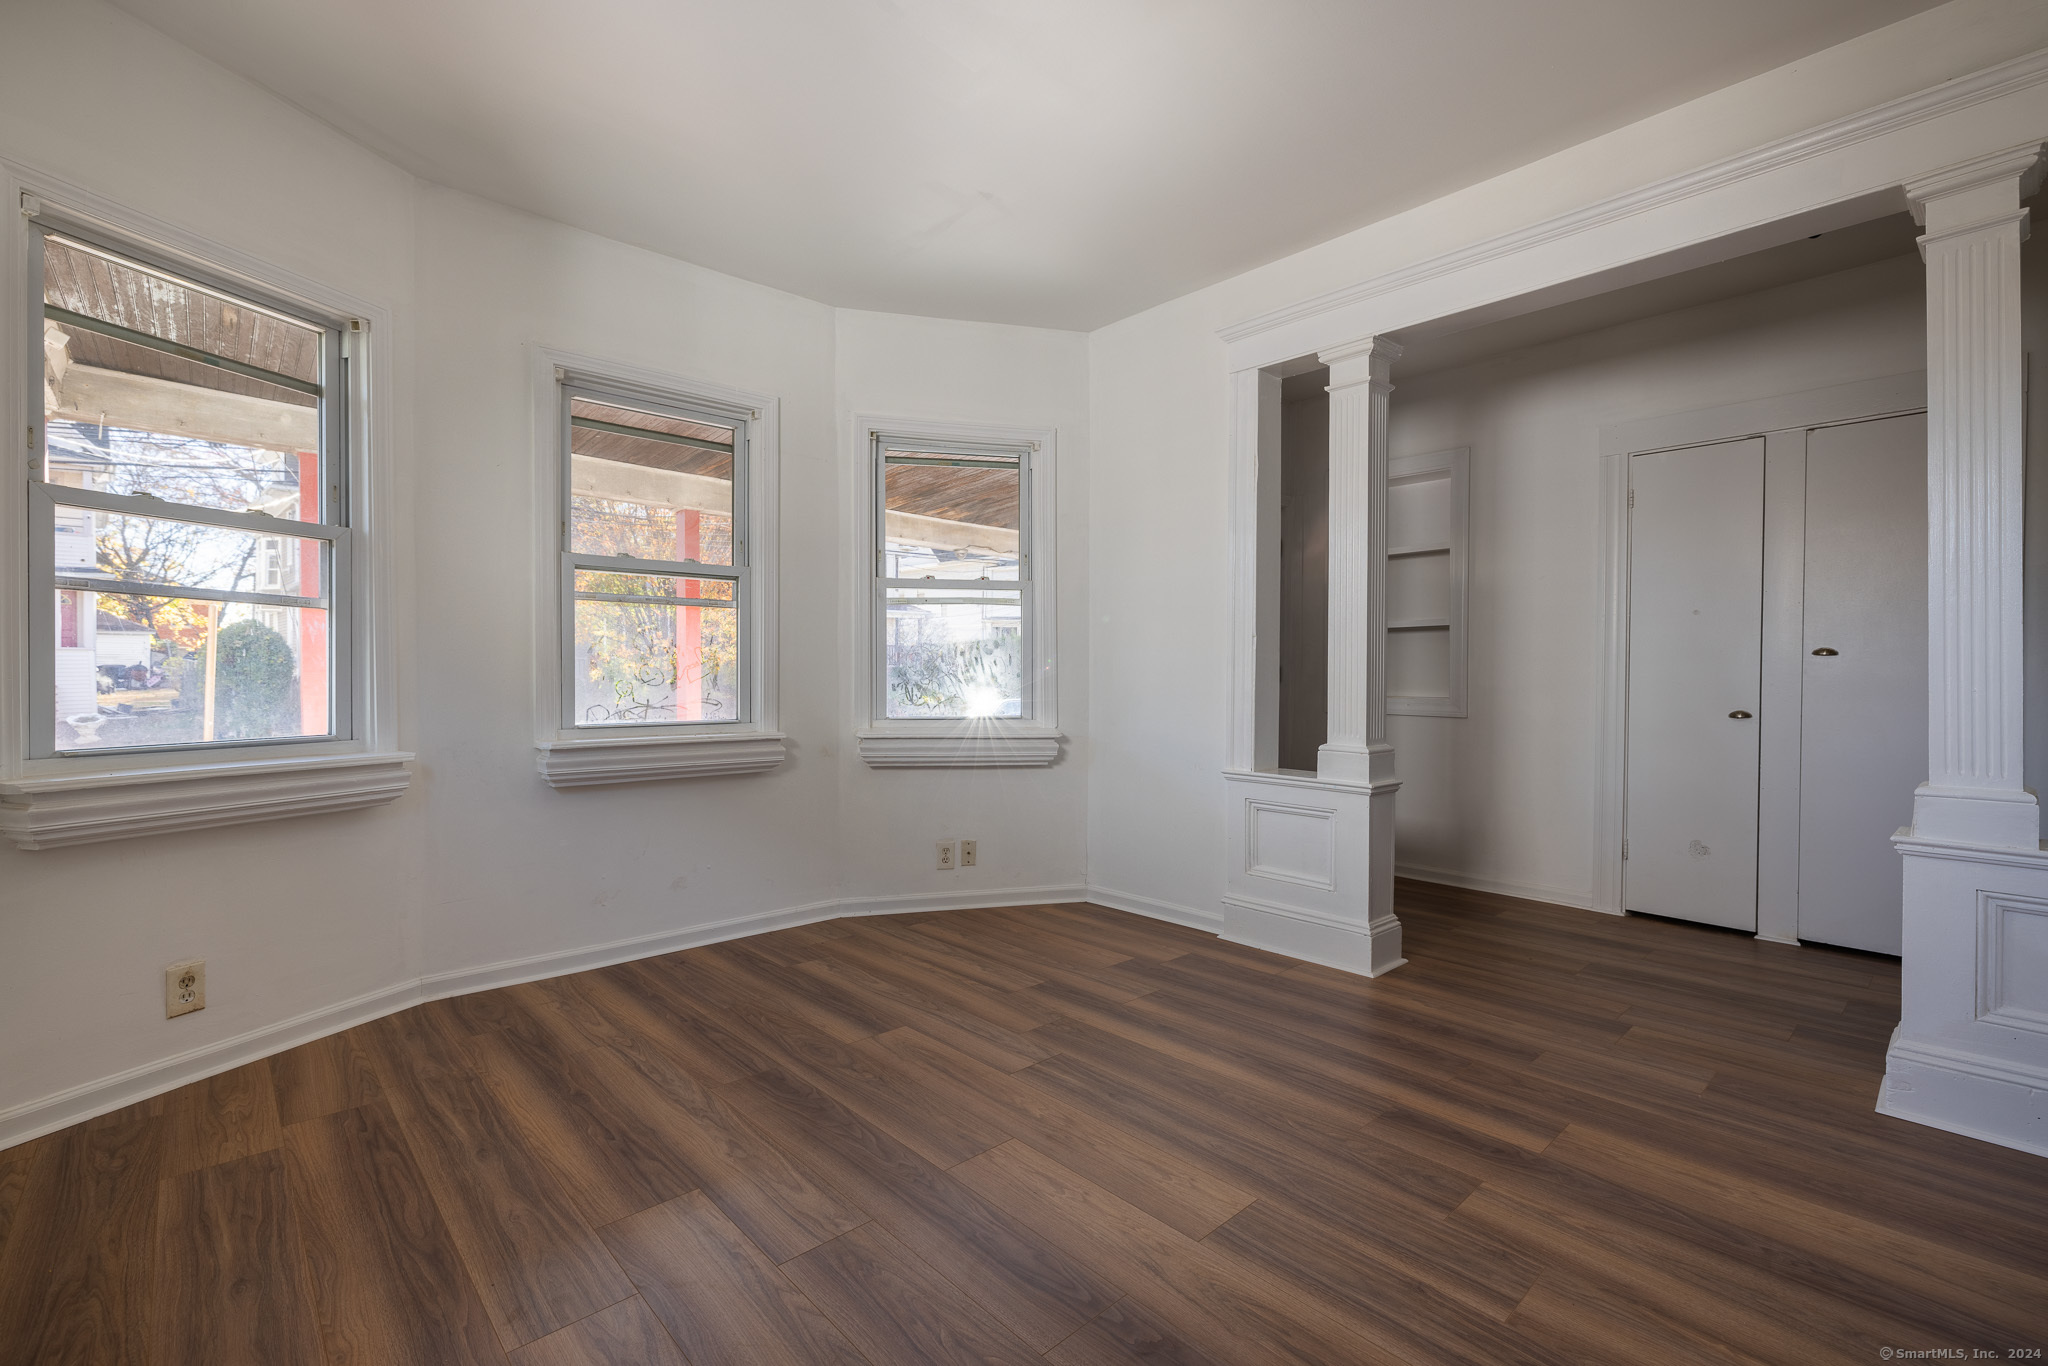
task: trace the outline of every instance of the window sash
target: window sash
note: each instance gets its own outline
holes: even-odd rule
[[[1035,586],[1023,581],[1003,581],[1002,587],[970,596],[923,596],[908,601],[935,606],[978,606],[1015,604],[1018,610],[1018,633],[1020,656],[1020,704],[1017,718],[990,718],[1003,725],[1032,725],[1037,715],[1038,686],[1033,622],[1036,605]],[[891,589],[913,588],[930,591],[933,581],[895,581],[878,579],[871,595],[870,627],[872,666],[872,725],[888,727],[957,727],[963,724],[987,725],[989,721],[963,717],[893,717],[888,715],[889,661],[888,622]]]
[[[649,394],[630,387],[564,379],[558,385],[557,493],[559,510],[560,725],[564,733],[612,736],[741,727],[753,725],[753,643],[751,639],[753,576],[748,560],[750,502],[748,484],[751,418],[673,396]],[[610,431],[704,449],[728,450],[721,444],[571,416],[574,398],[732,429],[731,565],[598,554],[573,550],[572,434],[576,428]],[[580,601],[619,602],[681,608],[702,607],[733,611],[736,715],[730,718],[594,724],[579,719],[576,703],[576,604]],[[734,585],[732,599],[691,599],[578,591],[574,583],[578,570],[605,570],[627,574],[720,581]]]
[[[891,465],[937,465],[964,468],[1001,470],[1015,467],[1019,479],[1018,577],[1013,580],[987,580],[991,583],[1014,584],[1027,582],[1031,574],[1032,519],[1031,454],[1028,448],[1012,445],[978,445],[974,443],[935,440],[901,439],[878,433],[872,438],[872,533],[874,537],[874,578],[879,582],[907,585],[916,581],[887,579],[887,468]],[[891,458],[891,450],[917,451],[917,456]],[[943,458],[949,454],[968,457],[956,463]]]
[[[26,757],[32,760],[167,754],[190,755],[335,743],[357,739],[351,591],[354,581],[350,536],[348,476],[352,393],[350,332],[361,325],[323,317],[302,307],[273,302],[243,283],[217,284],[189,265],[46,211],[27,218],[24,391],[32,417],[27,475],[28,686],[21,693],[28,708]],[[316,396],[319,482],[301,495],[305,521],[206,507],[143,495],[112,494],[48,481],[48,414],[43,405],[43,325],[52,308],[45,303],[44,234],[48,233],[231,301],[321,331],[320,383],[316,386],[187,348],[160,338],[140,336],[135,343]],[[319,609],[327,612],[329,732],[317,735],[61,750],[56,746],[56,597],[60,590]],[[55,567],[54,512],[59,505],[216,526],[324,543],[322,593],[315,598],[58,574]],[[57,310],[72,325],[114,336],[127,332],[118,325]]]

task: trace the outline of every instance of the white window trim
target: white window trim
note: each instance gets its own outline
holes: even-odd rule
[[[534,543],[536,769],[543,780],[558,789],[682,778],[759,773],[777,768],[787,755],[779,725],[776,510],[779,505],[779,401],[772,396],[542,346],[531,349],[534,441]],[[566,477],[562,462],[563,385],[589,385],[614,394],[703,410],[742,422],[748,444],[744,473],[745,544],[752,590],[741,601],[742,679],[746,719],[729,724],[673,723],[608,728],[600,735],[565,725],[566,631],[561,574]]]
[[[399,750],[391,521],[393,470],[392,413],[380,397],[390,392],[390,357],[378,339],[393,336],[390,310],[26,168],[0,161],[5,200],[6,267],[0,277],[0,315],[17,321],[0,327],[0,405],[9,432],[42,426],[41,387],[23,382],[40,349],[40,329],[20,326],[30,313],[26,270],[34,216],[53,226],[68,224],[178,269],[325,317],[360,321],[351,343],[346,492],[353,554],[337,581],[347,583],[348,619],[336,615],[337,715],[351,719],[346,734],[333,740],[30,758],[31,708],[49,703],[29,677],[29,496],[24,463],[8,462],[0,486],[0,604],[0,678],[15,701],[0,710],[0,833],[25,849],[39,849],[366,807],[391,801],[407,790],[413,754]]]
[[[852,426],[852,583],[854,734],[862,761],[875,768],[1042,767],[1058,761],[1064,736],[1058,728],[1056,520],[1056,429],[900,417],[881,414],[855,414]],[[875,577],[878,556],[874,448],[877,437],[904,438],[926,443],[1029,446],[1031,450],[1028,485],[1031,577],[1030,654],[1025,689],[1029,716],[1023,719],[890,719],[882,717],[877,685],[880,663]]]

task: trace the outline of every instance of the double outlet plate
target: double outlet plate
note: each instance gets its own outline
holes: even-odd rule
[[[169,965],[165,970],[166,1018],[173,1018],[205,1008],[205,964],[203,960],[189,960]]]

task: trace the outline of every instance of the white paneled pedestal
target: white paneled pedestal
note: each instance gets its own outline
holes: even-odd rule
[[[1228,871],[1223,906],[1225,939],[1370,977],[1402,964],[1401,928],[1391,905],[1394,783],[1368,785],[1338,783],[1302,774],[1236,772],[1225,774],[1228,838]]]
[[[1902,1019],[1890,1046],[1879,1111],[2048,1156],[2048,850],[1959,849],[1943,841],[1917,839],[1903,832],[1896,842],[1904,858],[1904,953],[1906,976]]]

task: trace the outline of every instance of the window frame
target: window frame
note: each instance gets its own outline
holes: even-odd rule
[[[18,532],[0,558],[0,674],[14,700],[0,710],[0,834],[26,850],[368,807],[390,801],[408,790],[412,754],[400,749],[392,576],[398,568],[384,524],[392,518],[393,412],[379,397],[389,391],[389,308],[43,174],[0,160],[0,187],[19,208],[0,229],[8,268],[0,274],[0,315],[18,320],[0,329],[0,406],[25,439],[21,465],[0,482],[0,524]],[[328,345],[347,350],[347,362],[323,388],[321,519],[302,523],[266,518],[258,531],[332,542],[323,590],[329,605],[331,735],[183,745],[56,751],[51,677],[38,678],[36,654],[55,650],[55,573],[49,531],[31,519],[50,505],[38,488],[47,441],[43,427],[41,242],[47,230],[339,333]],[[183,504],[119,509],[186,521]],[[52,590],[45,605],[31,586]]]
[[[1056,528],[1056,428],[856,414],[853,424],[856,564],[853,579],[855,619],[863,624],[854,632],[855,736],[861,757],[870,767],[1038,767],[1057,762],[1064,737],[1058,728]],[[887,717],[887,601],[890,588],[927,588],[947,581],[891,580],[883,576],[887,506],[884,462],[888,448],[961,455],[1017,454],[1020,474],[1019,577],[1022,682],[1019,718]],[[989,582],[982,591],[1001,591],[1013,581]],[[978,581],[962,581],[963,592],[982,587]]]
[[[127,755],[192,756],[199,762],[223,752],[330,745],[356,739],[350,606],[353,590],[348,461],[351,421],[352,339],[361,338],[360,321],[325,314],[163,258],[143,245],[75,226],[48,210],[27,219],[26,270],[31,349],[26,358],[25,393],[41,392],[45,236],[53,234],[228,298],[322,329],[318,416],[320,477],[315,514],[303,521],[58,485],[49,480],[47,414],[35,417],[27,462],[28,728],[25,758],[31,762]],[[328,613],[330,731],[320,735],[60,750],[55,741],[56,633],[55,593],[62,588],[104,594],[106,587],[64,583],[54,564],[54,511],[59,506],[248,531],[264,538],[323,542],[319,597],[161,585],[165,593],[149,593],[150,583],[137,582],[135,594],[205,601],[323,608]]]
[[[536,770],[555,788],[769,771],[787,754],[777,723],[775,613],[775,525],[779,403],[772,397],[622,363],[534,347],[537,565]],[[571,400],[578,397],[734,427],[732,566],[600,556],[571,550]],[[579,725],[574,700],[576,569],[579,565],[633,572],[734,582],[738,714],[734,719]]]

